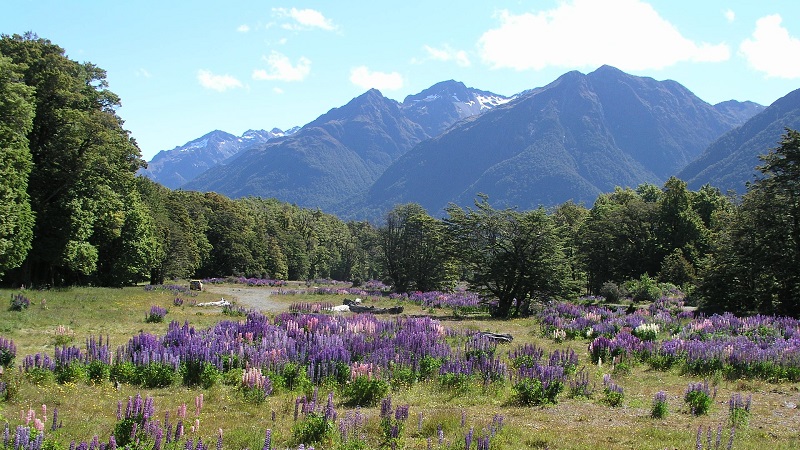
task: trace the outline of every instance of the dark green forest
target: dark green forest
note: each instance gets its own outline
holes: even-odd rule
[[[432,218],[419,204],[396,205],[379,224],[341,220],[332,215],[275,200],[251,197],[233,200],[217,194],[168,189],[136,174],[145,164],[136,143],[116,112],[121,99],[108,89],[105,70],[69,59],[62,48],[32,34],[1,37],[0,51],[0,277],[7,286],[59,287],[77,285],[122,286],[143,282],[162,284],[168,280],[201,277],[242,276],[292,280],[328,278],[359,283],[373,279],[384,280],[398,292],[454,289],[461,282],[498,303],[497,316],[525,315],[533,303],[594,293],[612,299],[623,294],[643,299],[670,285],[680,289],[707,311],[800,315],[800,133],[788,129],[775,148],[765,148],[759,176],[742,196],[723,193],[708,184],[692,192],[682,180],[672,177],[663,186],[643,185],[600,195],[591,208],[570,202],[551,208],[526,211],[493,208],[490,199],[481,195],[469,209],[451,204],[443,218]]]

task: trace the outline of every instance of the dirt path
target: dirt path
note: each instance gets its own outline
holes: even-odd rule
[[[207,291],[229,300],[235,300],[237,304],[248,309],[267,312],[281,312],[287,310],[286,304],[271,299],[271,289],[262,287],[242,287],[220,286],[206,284],[205,288]]]

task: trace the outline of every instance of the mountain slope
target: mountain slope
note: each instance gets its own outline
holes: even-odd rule
[[[148,164],[147,168],[141,169],[139,173],[171,189],[176,189],[205,171],[221,163],[235,155],[245,148],[265,142],[271,139],[285,135],[280,129],[274,129],[270,131],[258,130],[249,130],[240,137],[219,130],[213,131],[199,138],[171,150],[163,150],[156,154]]]
[[[549,85],[532,91],[481,115],[462,121],[438,137],[421,143],[388,168],[362,199],[353,216],[381,214],[397,203],[418,202],[435,215],[450,202],[469,206],[478,193],[487,193],[492,203],[501,206],[517,206],[524,209],[554,205],[570,199],[591,204],[600,192],[610,191],[616,186],[636,186],[642,183],[660,183],[698,155],[713,140],[740,123],[698,98],[678,83],[631,76],[611,67],[605,66],[587,75],[576,72],[567,73]]]
[[[687,181],[690,188],[695,189],[707,183],[717,187],[723,191],[732,190],[742,193],[746,190],[745,182],[752,181],[757,172],[754,167],[761,164],[758,155],[767,153],[769,149],[776,147],[785,128],[800,129],[800,88],[777,100],[771,105],[739,127],[728,132],[709,146],[702,155],[682,170],[677,176]]]
[[[376,90],[371,90],[339,108],[335,108],[305,126],[293,136],[254,147],[221,166],[207,172],[182,186],[187,189],[213,190],[234,198],[250,195],[274,197],[304,206],[326,208],[351,197],[362,195],[389,165],[419,142],[447,128],[461,118],[480,113],[507,101],[506,97],[465,87],[461,82],[449,81],[440,83],[414,96],[410,96],[401,104],[384,97]]]
[[[294,135],[247,150],[230,163],[207,172],[184,186],[187,189],[216,191],[234,198],[251,195],[274,197],[303,206],[325,208],[339,199],[356,194],[370,185],[391,162],[427,136],[420,126],[404,117],[397,103],[384,97],[376,90],[370,90],[342,107],[333,109],[305,126]]]

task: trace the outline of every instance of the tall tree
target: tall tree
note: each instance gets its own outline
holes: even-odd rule
[[[644,201],[638,193],[630,189],[616,188],[613,193],[601,194],[595,202],[581,229],[581,252],[584,256],[590,292],[597,293],[605,282],[619,283],[626,280],[637,278],[644,273],[655,275],[660,269],[661,262],[658,257],[654,224],[656,220],[657,203]]]
[[[699,290],[706,308],[714,310],[730,310],[740,312],[775,313],[800,316],[800,132],[787,129],[778,147],[761,157],[764,164],[758,167],[763,175],[750,185],[737,211],[727,217],[712,255],[702,271],[702,281]]]
[[[387,213],[384,225],[378,229],[385,273],[392,284],[395,291],[406,292],[413,290],[428,291],[452,287],[455,280],[454,267],[450,259],[443,224],[432,217],[418,204],[411,203],[397,206]]]
[[[456,205],[449,206],[446,210],[448,216],[445,220],[452,240],[452,247],[459,260],[466,267],[466,277],[471,287],[486,296],[497,299],[498,307],[494,313],[501,318],[527,313],[531,301],[562,297],[567,293],[568,265],[562,249],[562,242],[554,222],[542,209],[524,212],[509,209],[495,210],[483,195],[475,204],[475,209],[464,210]]]
[[[34,90],[22,81],[22,68],[0,54],[0,278],[6,270],[17,267],[22,263],[31,247],[34,220],[27,191],[29,174],[31,169],[31,158],[27,135],[31,131],[34,113],[33,98]]]
[[[61,284],[93,280],[100,264],[109,267],[112,256],[103,254],[103,249],[120,236],[128,221],[128,214],[138,215],[139,205],[132,205],[127,198],[134,189],[134,172],[144,164],[137,147],[115,112],[120,103],[120,98],[107,89],[106,72],[91,63],[79,63],[69,59],[62,48],[32,34],[1,37],[0,52],[24,68],[24,80],[27,85],[35,88],[35,114],[32,128],[28,135],[33,164],[28,185],[31,206],[35,214],[33,246],[17,276],[27,282]]]

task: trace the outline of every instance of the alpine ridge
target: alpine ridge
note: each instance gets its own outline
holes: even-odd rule
[[[234,198],[249,196],[272,197],[308,208],[318,208],[346,219],[379,221],[395,204],[416,202],[436,216],[450,203],[469,207],[480,193],[487,195],[494,206],[527,209],[553,206],[570,200],[590,206],[599,193],[612,191],[616,187],[635,187],[645,182],[659,185],[693,163],[710,144],[764,111],[764,107],[751,102],[726,101],[712,106],[675,81],[633,76],[610,66],[603,66],[588,74],[571,70],[549,84],[508,97],[468,87],[455,80],[442,81],[397,103],[372,89],[292,132],[256,139],[214,159],[188,156],[211,141],[219,152],[244,139],[216,131],[183,146],[155,156],[148,171],[163,165],[158,158],[185,156],[196,168],[193,177],[187,170],[172,179],[183,189],[216,192]]]

